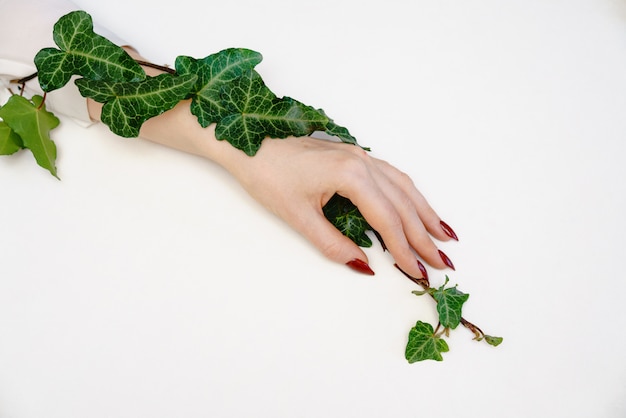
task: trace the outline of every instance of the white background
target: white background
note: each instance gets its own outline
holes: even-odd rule
[[[380,157],[409,173],[437,211],[459,234],[460,242],[440,243],[457,267],[457,272],[430,270],[432,284],[442,284],[445,274],[470,296],[464,315],[491,334],[505,337],[498,349],[475,341],[462,327],[452,333],[444,362],[407,363],[403,357],[407,334],[417,319],[433,321],[433,303],[410,293],[416,287],[398,273],[378,244],[366,251],[377,276],[368,278],[325,259],[306,241],[250,199],[224,171],[210,162],[142,141],[116,137],[101,125],[84,130],[66,119],[53,135],[59,149],[59,182],[38,166],[27,152],[0,159],[0,418],[194,417],[612,417],[626,417],[626,315],[625,311],[626,209],[626,2],[622,0],[319,1],[147,2],[81,0],[78,4],[154,62],[172,65],[177,54],[202,57],[225,47],[240,46],[262,51],[265,60],[257,68],[273,91],[322,108]]]

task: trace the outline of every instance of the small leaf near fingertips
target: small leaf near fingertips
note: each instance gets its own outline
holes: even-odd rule
[[[484,338],[485,341],[489,344],[495,347],[496,346],[500,345],[503,341],[503,338],[501,337],[496,337],[488,335],[485,335]]]
[[[468,300],[469,295],[458,290],[456,286],[449,288],[444,288],[448,281],[448,277],[446,275],[446,282],[440,287],[431,293],[432,294],[437,303],[437,311],[439,315],[439,320],[442,326],[446,328],[455,329],[461,321],[463,304]]]
[[[335,193],[322,209],[325,216],[339,231],[361,247],[368,248],[372,246],[372,242],[366,232],[372,229],[358,209],[350,200]]]
[[[409,363],[413,363],[426,360],[443,361],[441,353],[448,352],[449,348],[446,342],[439,336],[434,334],[433,327],[429,324],[421,321],[417,321],[416,325],[410,330],[408,340],[405,351],[405,358]]]

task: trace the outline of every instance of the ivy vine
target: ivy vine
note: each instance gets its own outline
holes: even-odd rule
[[[215,123],[215,133],[218,140],[225,140],[250,156],[254,156],[265,137],[280,138],[311,135],[318,130],[353,145],[360,146],[346,128],[337,124],[320,109],[309,106],[289,97],[278,98],[265,84],[255,68],[263,58],[258,52],[241,48],[229,48],[200,59],[184,56],[176,57],[174,69],[164,68],[162,74],[152,77],[146,74],[141,65],[155,65],[136,61],[122,48],[94,32],[91,15],[83,11],[74,11],[60,18],[53,28],[53,38],[57,48],[43,48],[34,57],[36,73],[15,81],[21,93],[13,93],[0,108],[0,155],[11,155],[23,149],[30,150],[38,164],[58,178],[56,166],[56,146],[49,133],[59,125],[59,119],[45,107],[45,94],[65,86],[76,75],[75,83],[82,95],[103,104],[101,119],[113,133],[126,138],[137,137],[143,122],[172,108],[182,100],[191,99],[191,112],[203,128]],[[427,278],[414,278],[399,270],[423,290],[412,292],[417,295],[430,295],[435,302],[439,320],[435,327],[419,320],[409,332],[405,355],[409,363],[430,359],[440,361],[449,348],[444,338],[461,323],[474,334],[475,339],[497,347],[503,339],[484,334],[482,330],[462,317],[462,308],[469,296],[455,287],[447,287],[448,276],[441,287],[431,287]],[[367,233],[373,233],[386,251],[384,243],[349,199],[335,194],[323,208],[325,217],[345,235],[362,247],[371,247],[373,243]],[[36,77],[44,94],[27,98],[23,96],[24,85]]]

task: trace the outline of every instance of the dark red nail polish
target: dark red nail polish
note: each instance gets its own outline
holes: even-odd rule
[[[428,274],[426,269],[424,265],[418,260],[416,260],[418,264],[418,266],[421,272],[424,279],[428,281]]]
[[[440,221],[441,228],[443,229],[444,233],[454,240],[458,241],[458,237],[452,228],[447,224],[443,221]]]
[[[375,272],[371,269],[367,263],[359,259],[354,259],[346,263],[347,266],[360,273],[366,274],[369,275],[375,275]]]
[[[446,265],[447,266],[453,270],[455,270],[455,268],[452,262],[447,255],[440,250],[438,250],[440,256],[443,261]]]

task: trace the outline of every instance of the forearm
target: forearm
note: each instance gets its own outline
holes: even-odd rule
[[[217,141],[214,131],[215,125],[211,125],[205,128],[200,125],[190,109],[190,100],[183,100],[173,108],[156,117],[147,120],[142,126],[140,132],[140,138],[174,149],[206,158],[222,166],[232,173],[236,168],[250,158],[243,152],[235,148],[226,141]],[[90,117],[94,120],[100,120],[102,105],[88,98],[87,104]],[[146,73],[151,76],[159,75],[163,71],[149,67],[144,67]],[[145,61],[133,48],[125,48],[134,59]]]

